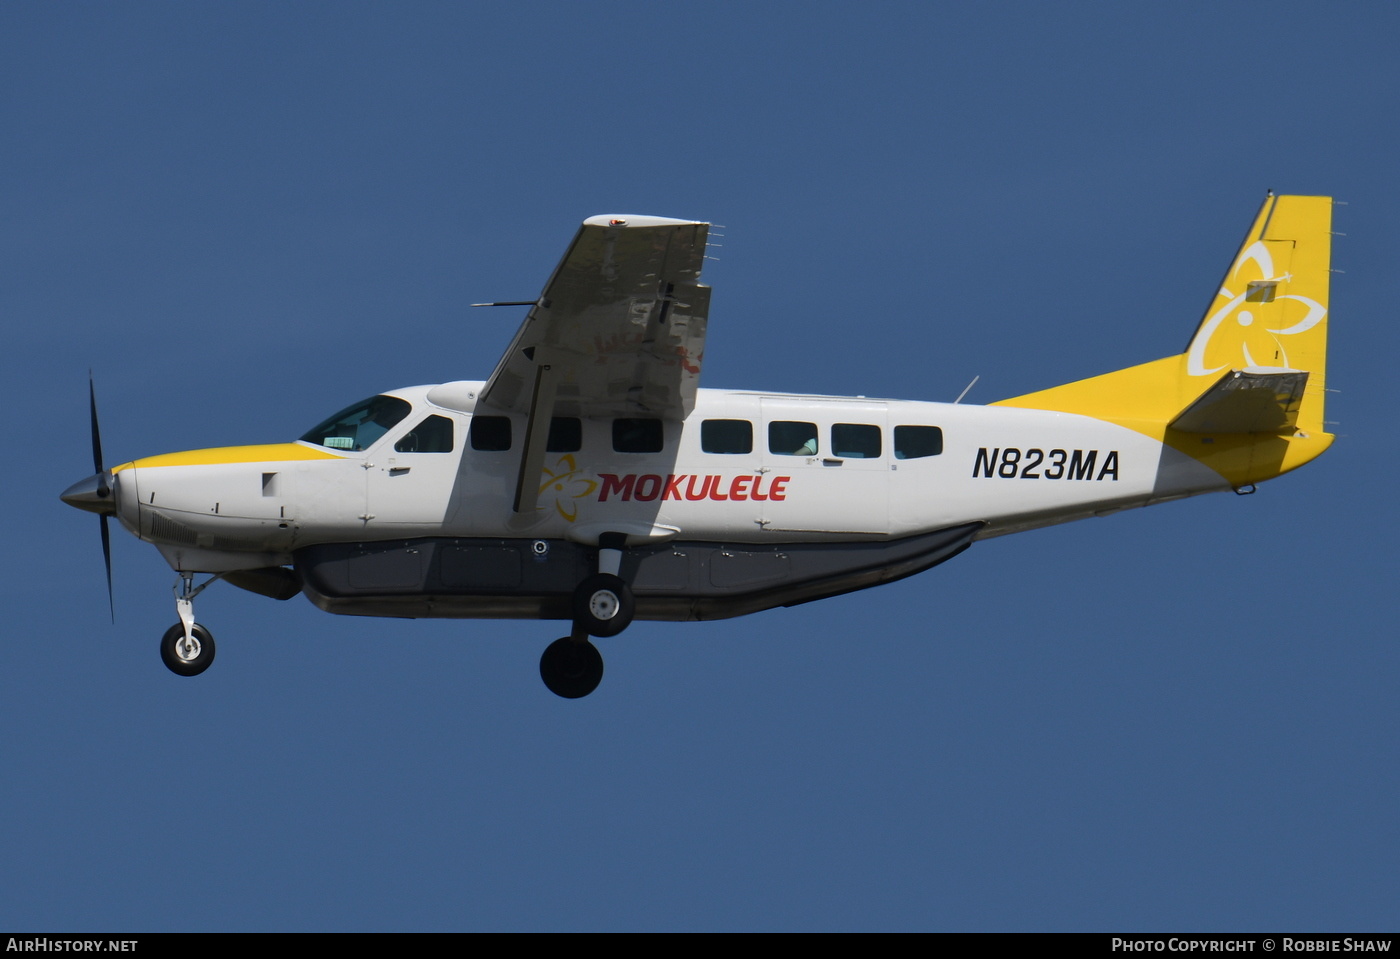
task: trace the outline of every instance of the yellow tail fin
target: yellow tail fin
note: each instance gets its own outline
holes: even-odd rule
[[[1091,415],[1145,433],[1211,466],[1235,486],[1264,480],[1302,465],[1325,450],[1332,439],[1323,426],[1332,202],[1328,197],[1268,196],[1188,346],[1182,354],[993,404]]]

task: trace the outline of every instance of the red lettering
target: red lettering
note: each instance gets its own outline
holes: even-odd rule
[[[599,497],[599,502],[606,502],[611,494],[618,493],[623,501],[632,499],[635,474],[629,474],[623,477],[612,474],[599,473],[600,478],[604,481]]]
[[[651,474],[647,474],[637,477],[635,495],[637,501],[651,501],[656,499],[662,489],[663,481],[659,475]]]
[[[718,475],[669,474],[665,477],[655,474],[628,474],[624,476],[599,473],[602,484],[598,499],[602,503],[613,497],[626,501],[682,500],[699,501],[708,499],[714,501],[785,501],[791,476],[772,476],[767,493],[763,493],[764,476],[736,476],[729,482],[726,496],[723,477]]]
[[[704,478],[702,487],[698,495],[695,490],[695,483],[699,476],[693,475],[688,478],[686,493],[686,499],[692,501],[702,500],[706,498],[711,487],[714,477],[708,476]]]

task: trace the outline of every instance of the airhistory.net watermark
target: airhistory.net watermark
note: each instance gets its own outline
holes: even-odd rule
[[[137,940],[85,939],[58,939],[43,937],[26,938],[8,937],[4,951],[11,952],[131,952],[137,949]]]

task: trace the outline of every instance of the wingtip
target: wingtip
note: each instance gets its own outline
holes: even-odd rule
[[[590,217],[584,221],[584,226],[615,227],[648,227],[698,225],[710,225],[704,221],[700,221],[644,215],[626,214],[604,214]]]

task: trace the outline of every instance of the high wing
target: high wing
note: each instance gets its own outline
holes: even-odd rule
[[[485,386],[476,407],[529,415],[514,512],[533,511],[550,419],[554,416],[635,416],[682,421],[694,406],[703,353],[710,289],[699,283],[709,223],[649,216],[603,215],[587,218]]]
[[[554,383],[559,415],[604,416],[648,416],[682,420],[694,404],[703,350],[710,288],[698,283],[708,230],[708,223],[658,217],[606,215],[587,218],[487,383],[479,403],[507,412],[530,412],[532,390],[542,368],[547,368]]]

